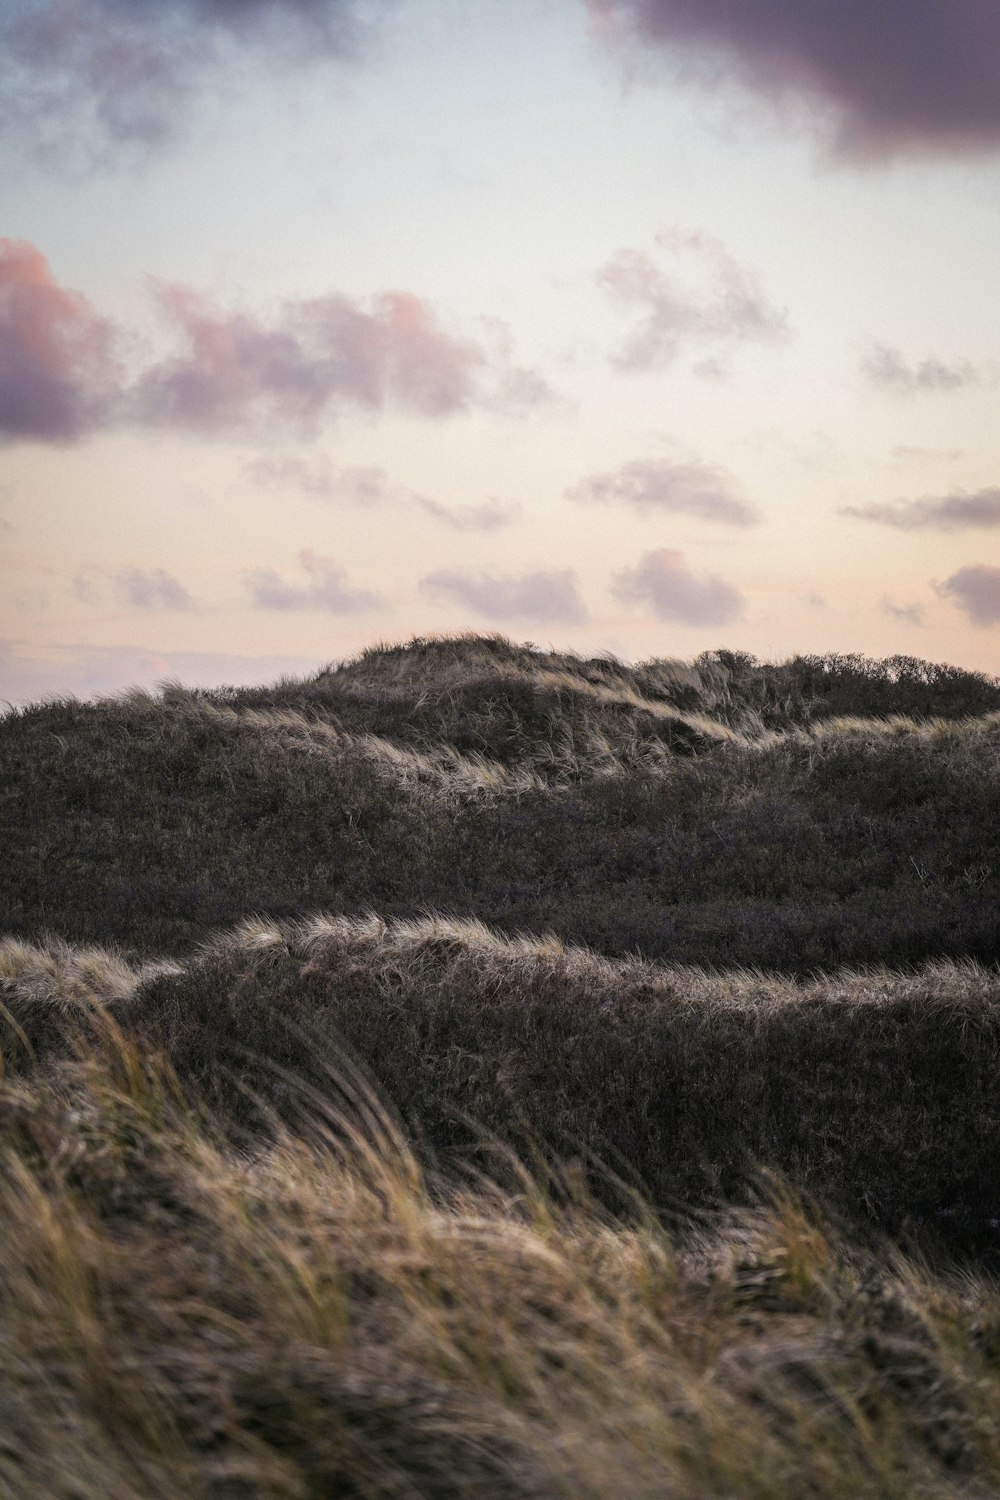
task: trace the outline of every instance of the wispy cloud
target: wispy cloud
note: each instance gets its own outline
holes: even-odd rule
[[[935,586],[938,593],[958,606],[975,626],[984,627],[1000,624],[1000,567],[978,564],[961,568],[942,583]]]
[[[726,471],[698,463],[672,463],[665,460],[631,460],[615,470],[592,475],[567,490],[567,497],[579,502],[628,507],[642,513],[678,513],[737,527],[748,527],[759,523],[759,513],[738,495],[734,479]]]
[[[620,248],[597,273],[597,281],[622,304],[640,317],[613,361],[625,369],[644,369],[671,362],[685,346],[750,341],[773,341],[787,336],[787,315],[768,301],[752,271],[735,260],[720,242],[705,234],[669,231],[656,236],[661,258],[670,259],[672,272],[664,270],[653,255],[636,248]],[[691,274],[686,284],[681,284],[672,273],[683,264]]]
[[[988,0],[879,0],[876,7],[867,0],[587,0],[605,35],[656,48],[713,85],[728,76],[774,101],[797,99],[813,107],[815,121],[844,156],[873,159],[900,153],[994,149],[1000,146],[1000,95],[996,60],[1000,53],[1000,8]]]
[[[881,601],[881,609],[883,614],[899,622],[922,628],[925,623],[925,614],[923,606],[918,603],[898,604],[885,595]]]
[[[938,497],[925,497],[910,501],[888,502],[872,502],[866,505],[842,507],[840,514],[906,531],[927,530],[950,532],[964,529],[1000,527],[1000,488],[989,488],[973,493],[960,492]]]
[[[127,568],[113,574],[113,581],[120,596],[127,605],[143,610],[162,609],[181,611],[193,609],[194,601],[186,588],[172,575],[162,568],[147,569]]]
[[[290,582],[271,568],[254,570],[245,576],[251,602],[256,608],[280,611],[315,609],[337,614],[361,613],[384,604],[378,593],[351,587],[344,567],[305,548],[298,559],[304,578]]]
[[[885,345],[876,345],[861,361],[862,372],[870,382],[881,388],[896,394],[906,396],[930,393],[944,393],[995,382],[995,373],[962,358],[948,362],[931,355],[919,362],[907,362],[899,350]]]
[[[110,419],[118,398],[120,372],[116,360],[117,335],[111,323],[96,312],[84,296],[58,285],[44,256],[33,245],[23,242],[0,238],[0,440],[30,439],[47,442],[69,442]]]
[[[740,618],[745,611],[745,599],[739,589],[716,575],[693,573],[680,550],[659,549],[645,553],[635,567],[625,569],[618,574],[612,586],[613,596],[623,603],[640,603],[650,606],[659,617],[693,625],[730,623]]]
[[[0,13],[0,121],[9,139],[60,162],[88,165],[159,146],[174,133],[214,68],[226,67],[231,79],[248,58],[255,56],[271,69],[295,76],[312,61],[357,56],[369,26],[364,15],[389,8],[385,0],[363,5],[357,0],[141,0],[16,0]]]
[[[900,444],[893,447],[891,451],[892,458],[900,462],[926,463],[931,462],[956,462],[964,456],[964,449],[955,447],[947,448],[935,448],[924,445]]]
[[[568,403],[557,394],[547,379],[538,369],[510,364],[511,354],[504,352],[500,364],[501,372],[497,381],[495,392],[489,402],[491,409],[510,417],[523,417],[533,412],[556,407],[565,409]]]
[[[414,497],[417,505],[428,515],[452,529],[461,532],[477,531],[492,532],[512,524],[520,516],[521,508],[516,503],[504,504],[493,498],[479,504],[448,506],[430,498],[418,495]]]
[[[87,566],[77,571],[70,584],[70,592],[77,601],[86,605],[105,606],[111,601],[128,608],[142,610],[188,611],[196,608],[196,601],[185,587],[177,578],[162,567],[147,568],[127,567],[114,571],[98,566]]]
[[[439,601],[463,605],[481,617],[498,622],[519,619],[541,622],[582,623],[587,619],[587,611],[580,596],[575,573],[568,569],[530,572],[512,576],[499,576],[456,570],[440,570],[421,579],[420,591]]]
[[[363,507],[376,506],[395,496],[386,471],[379,466],[336,467],[325,454],[311,460],[296,454],[264,454],[243,464],[242,475],[263,488],[278,491],[295,490],[313,499],[325,502],[345,502]]]

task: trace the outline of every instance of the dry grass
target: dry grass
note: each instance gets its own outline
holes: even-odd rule
[[[1,1500],[607,1500],[986,1500],[1000,1493],[1000,1292],[998,1288],[1000,979],[997,939],[1000,682],[907,658],[809,657],[774,666],[733,651],[636,665],[535,650],[497,636],[381,645],[308,681],[204,693],[173,684],[92,705],[54,702],[0,720],[5,823],[0,958],[0,1491]]]
[[[352,1078],[335,1072],[324,1095],[307,1097],[309,1124],[249,1158],[232,1152],[207,1118],[188,1111],[162,1063],[113,1030],[85,1055],[34,1077],[31,1085],[0,1084],[0,1209],[5,1227],[4,1276],[0,1286],[1,1492],[13,1500],[147,1500],[151,1497],[522,1497],[752,1500],[994,1495],[1000,1485],[1000,1293],[982,1276],[938,1277],[894,1252],[877,1259],[775,1183],[755,1206],[669,1236],[649,1215],[613,1221],[584,1195],[557,1203],[522,1169],[515,1190],[428,1181],[383,1106]]]
[[[208,1099],[236,1139],[259,1140],[298,1122],[299,1098],[288,1079],[322,1092],[331,1059],[351,1058],[377,1080],[426,1159],[464,1172],[498,1141],[553,1165],[553,1189],[563,1191],[563,1159],[611,1209],[627,1208],[635,1189],[669,1215],[745,1199],[748,1176],[763,1166],[857,1222],[902,1236],[933,1236],[966,1253],[996,1255],[995,1221],[1000,1207],[994,1062],[1000,1047],[1000,974],[975,963],[936,960],[909,974],[871,968],[803,981],[746,970],[726,971],[607,958],[549,935],[509,938],[474,920],[434,916],[389,922],[370,916],[319,915],[283,923],[253,918],[207,940],[187,961],[132,969],[113,957],[12,943],[0,948],[0,969],[6,972],[0,1015],[0,1053],[9,1076],[28,1076],[69,1054],[76,1039],[98,1036],[105,1021],[164,1053],[192,1100]]]

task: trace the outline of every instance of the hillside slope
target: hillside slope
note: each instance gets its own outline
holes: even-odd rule
[[[775,667],[734,652],[633,666],[537,651],[493,636],[380,646],[302,682],[195,693],[175,684],[98,703],[45,703],[0,719],[0,1223],[0,1493],[14,1500],[327,1500],[664,1500],[986,1500],[1000,1492],[1000,966],[1000,682],[907,659],[803,658]]]
[[[479,919],[508,932],[547,931],[605,953],[717,966],[754,966],[802,975],[843,964],[912,964],[946,956],[992,963],[1000,956],[996,912],[1000,898],[1000,683],[903,659],[881,665],[844,657],[766,667],[726,652],[689,666],[664,660],[637,667],[544,654],[492,638],[463,638],[373,649],[350,664],[271,689],[192,693],[177,687],[91,704],[57,701],[0,720],[5,856],[0,867],[0,927],[13,935],[122,943],[135,954],[181,952],[208,932],[255,914],[286,920],[317,909],[407,917],[429,911]],[[890,715],[864,717],[880,701]]]

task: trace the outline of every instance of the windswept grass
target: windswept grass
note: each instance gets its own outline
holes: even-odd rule
[[[977,1275],[940,1276],[895,1252],[876,1256],[775,1183],[756,1206],[719,1215],[679,1238],[638,1212],[630,1224],[610,1219],[582,1192],[558,1202],[523,1170],[514,1189],[429,1180],[375,1097],[336,1073],[323,1098],[307,1097],[308,1121],[251,1157],[235,1154],[207,1117],[190,1113],[160,1061],[117,1032],[92,1050],[20,1086],[0,1082],[0,1213],[5,1227],[4,1276],[0,1282],[0,1382],[4,1395],[0,1490],[12,1500],[147,1500],[151,1497],[507,1497],[763,1500],[803,1494],[826,1500],[995,1495],[1000,1484],[1000,1299],[993,1284]]]
[[[0,1033],[8,1073],[29,1075],[108,1023],[161,1052],[193,1099],[208,1099],[237,1139],[266,1137],[278,1119],[294,1127],[299,1103],[290,1079],[322,1094],[331,1056],[355,1059],[375,1079],[428,1161],[463,1170],[494,1139],[547,1163],[574,1161],[591,1191],[617,1210],[636,1192],[667,1217],[742,1198],[761,1167],[857,1222],[896,1234],[927,1235],[994,1256],[1000,1248],[1000,1118],[995,1077],[1000,1044],[1000,974],[971,963],[937,962],[909,975],[877,970],[802,981],[745,971],[712,972],[600,957],[551,937],[508,939],[476,922],[431,918],[389,924],[378,918],[316,917],[282,924],[258,920],[214,937],[190,960],[134,972],[109,956],[103,999],[92,989],[69,1010],[81,966],[100,975],[100,956],[50,948],[32,961],[22,944],[0,948],[0,972],[6,972]]]
[[[803,657],[775,666],[723,649],[692,662],[587,660],[489,636],[382,645],[304,681],[205,693],[174,684],[95,703],[52,701],[0,719],[0,1237],[0,1495],[5,1500],[589,1500],[938,1500],[989,1500],[1000,1492],[1000,1191],[1000,682],[909,658]]]

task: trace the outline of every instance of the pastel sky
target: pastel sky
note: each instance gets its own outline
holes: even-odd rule
[[[981,0],[16,0],[0,12],[0,700],[101,692],[176,677],[192,684],[265,680],[339,659],[376,640],[472,629],[633,660],[726,646],[777,659],[802,650],[905,654],[1000,671],[1000,4]]]

